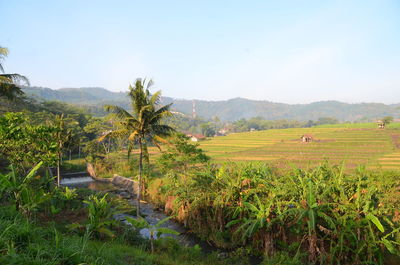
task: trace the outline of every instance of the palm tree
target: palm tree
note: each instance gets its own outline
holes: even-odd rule
[[[8,49],[0,46],[0,97],[4,97],[8,99],[9,100],[14,100],[21,97],[24,93],[18,85],[22,83],[28,85],[29,85],[29,81],[26,77],[19,74],[13,73],[15,74],[6,74],[5,75],[3,66],[1,63],[7,56],[8,54]]]
[[[60,115],[55,115],[54,117],[53,124],[57,129],[54,135],[55,138],[57,142],[57,184],[58,188],[60,186],[61,176],[61,171],[62,155],[66,145],[69,142],[73,139],[73,133],[71,129],[72,128],[68,128],[66,122],[70,122],[69,126],[76,126],[78,125],[76,121],[71,122],[70,119],[64,117],[64,113]]]
[[[140,216],[140,202],[143,183],[142,184],[143,161],[144,154],[148,159],[147,146],[148,141],[160,148],[160,143],[165,142],[165,137],[170,135],[175,130],[171,127],[162,123],[164,117],[171,116],[170,108],[173,103],[159,107],[161,95],[161,90],[151,95],[149,89],[153,84],[152,80],[149,80],[138,78],[135,82],[134,86],[129,85],[129,91],[128,96],[130,97],[132,106],[133,114],[118,106],[108,105],[104,106],[106,111],[113,113],[119,129],[111,131],[100,138],[100,141],[109,136],[122,136],[128,138],[128,149],[136,142],[139,146],[139,177],[138,175],[139,188],[137,194],[137,215]]]

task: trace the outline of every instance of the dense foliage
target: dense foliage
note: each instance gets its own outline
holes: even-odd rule
[[[194,118],[190,116],[185,115],[181,113],[174,113],[174,115],[165,119],[166,124],[174,128],[178,131],[184,133],[198,134],[202,133],[202,129],[201,126],[206,123],[207,123],[207,121],[199,117]]]
[[[201,169],[200,165],[209,161],[211,159],[203,151],[203,150],[199,148],[199,144],[194,142],[190,142],[188,137],[182,134],[178,133],[169,139],[167,149],[163,151],[161,155],[157,158],[157,164],[162,173],[177,179],[179,175],[185,177],[197,170]]]
[[[253,130],[258,130],[279,129],[294,128],[309,127],[326,124],[337,124],[338,120],[334,118],[326,117],[322,117],[315,121],[310,120],[306,122],[301,122],[293,120],[267,120],[261,117],[255,117],[247,120],[245,119],[241,119],[232,123],[231,130],[235,132],[243,132]]]
[[[42,161],[48,166],[54,164],[56,160],[57,145],[52,135],[58,131],[55,127],[43,125],[31,125],[29,118],[20,113],[8,113],[3,116],[0,116],[0,159],[5,160],[14,165],[18,169],[22,169],[26,166],[28,167]]]
[[[399,189],[400,181],[396,174],[384,174],[368,172],[361,169],[352,175],[344,174],[342,168],[324,165],[310,171],[296,170],[287,174],[280,174],[262,164],[226,164],[218,168],[210,167],[206,171],[193,174],[189,182],[176,182],[164,191],[167,204],[173,202],[172,212],[198,235],[219,247],[230,248],[243,247],[251,252],[258,250],[268,256],[272,256],[277,253],[288,252],[295,260],[302,256],[310,262],[322,264],[382,264],[385,256],[391,254],[399,255],[400,229],[400,193]]]
[[[204,256],[199,248],[188,248],[182,247],[168,238],[153,240],[152,244],[139,236],[137,230],[115,221],[112,217],[116,210],[121,208],[122,201],[117,198],[99,194],[92,194],[86,190],[62,189],[52,188],[45,184],[52,180],[47,178],[47,181],[40,182],[35,173],[39,166],[26,176],[15,176],[13,172],[8,175],[0,175],[0,264],[8,265],[15,264],[91,264],[95,265],[108,264],[141,264],[145,265],[156,264],[223,264],[229,263],[217,259],[216,255]],[[21,195],[19,201],[19,206],[15,208],[15,192]],[[15,177],[23,182],[12,182],[4,181]],[[230,260],[229,264],[244,264]],[[150,248],[154,244],[154,252],[150,254]],[[164,230],[157,227],[159,233]]]

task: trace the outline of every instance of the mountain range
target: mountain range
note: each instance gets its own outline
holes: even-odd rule
[[[242,98],[235,98],[227,100],[217,101],[177,99],[169,97],[162,97],[162,103],[165,104],[173,103],[172,110],[192,116],[193,102],[195,103],[195,110],[197,116],[209,119],[217,116],[223,121],[235,121],[243,118],[260,117],[271,120],[284,119],[303,121],[312,120],[316,120],[321,117],[330,117],[338,119],[340,121],[369,121],[387,116],[392,116],[396,118],[400,117],[400,104],[366,103],[360,103],[352,104],[335,101],[323,101],[306,104],[294,104],[276,103],[264,100],[253,100]],[[107,104],[118,105],[127,109],[131,108],[127,92],[114,92],[98,87],[66,88],[54,90],[49,88],[39,87],[24,87],[26,94],[40,100],[56,100],[64,102],[88,107],[96,112],[102,112],[103,105]]]

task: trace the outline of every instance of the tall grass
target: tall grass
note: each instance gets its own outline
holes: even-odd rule
[[[121,152],[110,153],[107,157],[100,159],[96,159],[96,161],[92,161],[94,165],[97,176],[105,178],[111,178],[115,174],[117,174],[129,178],[136,176],[138,168],[138,162],[136,158],[132,156],[128,159],[126,154]]]
[[[113,215],[119,211],[125,212],[132,211],[132,207],[128,207],[126,202],[121,205],[121,201],[114,196],[95,194],[66,188],[55,188],[48,184],[49,178],[42,180],[41,176],[35,174],[40,164],[25,176],[17,175],[13,172],[0,176],[0,264],[58,264],[161,264],[228,264],[217,259],[216,255],[208,255],[204,257],[199,249],[181,247],[174,241],[163,242],[166,240],[153,238],[152,242],[140,238],[137,231],[114,220]],[[154,233],[169,232],[158,226]],[[155,246],[153,253],[149,254],[151,246]],[[229,262],[229,264],[244,264],[243,262],[237,263]]]
[[[36,220],[27,218],[18,212],[11,206],[1,205],[0,210],[0,264],[4,265],[19,264],[61,265],[78,264],[107,265],[151,265],[155,264],[166,265],[173,265],[177,264],[190,265],[207,264],[211,265],[238,264],[250,264],[244,260],[219,260],[216,254],[205,255],[197,248],[183,248],[171,239],[155,241],[156,245],[154,253],[150,253],[149,247],[146,241],[133,241],[133,234],[124,232],[116,238],[102,241],[91,239],[88,233],[82,236],[69,232],[58,224],[51,222],[39,224]]]

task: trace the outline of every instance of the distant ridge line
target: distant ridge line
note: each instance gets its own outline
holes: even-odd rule
[[[238,97],[227,100],[212,101],[202,100],[195,100],[196,104],[196,115],[208,119],[218,116],[223,121],[234,121],[245,118],[260,117],[270,120],[284,119],[301,121],[316,120],[321,117],[331,117],[336,118],[340,121],[372,121],[387,116],[400,117],[400,104],[392,104],[388,105],[381,103],[346,103],[332,100],[315,102],[306,104],[297,104],[277,103],[265,100],[252,100]],[[88,107],[102,109],[102,105],[111,103],[129,109],[130,105],[126,92],[113,92],[100,87],[63,88],[55,90],[54,89],[39,87],[23,87],[24,91],[29,95],[41,100],[56,100]],[[163,104],[173,103],[173,110],[189,116],[193,115],[193,100],[162,97]]]

